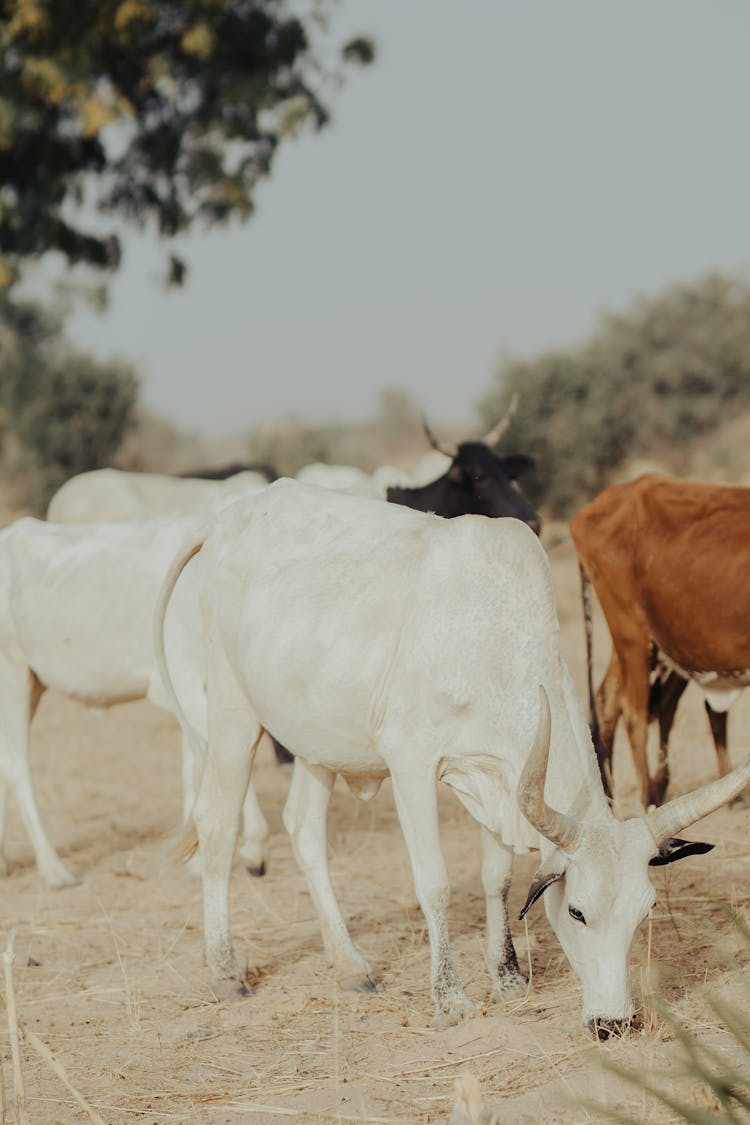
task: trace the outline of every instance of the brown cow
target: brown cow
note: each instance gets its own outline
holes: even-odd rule
[[[602,773],[611,772],[611,756],[615,725],[623,713],[645,806],[662,803],[668,782],[666,739],[681,691],[680,678],[695,680],[705,694],[716,745],[720,777],[728,772],[724,714],[750,680],[750,487],[678,481],[651,472],[631,482],[609,487],[576,514],[569,527],[581,562],[582,574],[594,584],[614,642],[612,658],[596,697],[596,714],[600,729]],[[652,708],[659,707],[662,748],[656,776],[649,777],[646,750],[650,695]],[[653,685],[654,648],[660,670]],[[660,706],[653,690],[664,692]]]

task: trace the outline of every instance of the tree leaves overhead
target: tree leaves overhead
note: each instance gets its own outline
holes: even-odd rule
[[[254,187],[270,170],[279,142],[304,122],[320,128],[329,120],[326,99],[340,77],[340,63],[369,63],[374,53],[371,41],[356,37],[333,59],[312,40],[315,29],[324,24],[328,3],[311,0],[305,23],[283,0],[5,0],[0,9],[0,246],[8,267],[49,250],[59,250],[69,260],[112,270],[119,263],[120,249],[116,236],[86,230],[79,207],[93,182],[97,207],[168,238],[188,230],[196,221],[211,225],[252,214]],[[171,278],[180,281],[183,271],[172,264]]]

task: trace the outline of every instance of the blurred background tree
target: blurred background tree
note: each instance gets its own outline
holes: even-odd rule
[[[375,54],[372,42],[360,36],[340,48],[336,61],[315,45],[315,34],[324,24],[331,0],[313,0],[304,19],[280,0],[81,0],[7,0],[0,19],[0,285],[9,286],[23,263],[55,249],[71,263],[82,262],[103,269],[115,269],[121,256],[116,219],[152,229],[166,239],[188,230],[197,222],[210,226],[251,215],[256,183],[270,172],[278,145],[307,122],[320,129],[330,117],[327,102],[348,62],[369,63]],[[91,228],[91,206],[110,217],[112,228],[105,234]],[[181,283],[186,264],[173,254],[168,261],[169,281]]]
[[[0,298],[0,468],[8,505],[42,511],[53,491],[70,475],[109,464],[123,440],[133,416],[138,390],[137,378],[131,367],[121,362],[102,362],[71,349],[64,339],[61,316],[32,302],[15,301],[7,294]]]
[[[730,419],[737,410],[750,407],[750,284],[715,272],[693,283],[671,286],[655,297],[638,299],[627,313],[605,316],[591,339],[575,349],[551,352],[527,361],[511,360],[504,362],[479,410],[487,426],[503,413],[514,391],[520,394],[520,406],[503,445],[503,452],[528,452],[537,459],[537,469],[524,482],[524,492],[557,515],[568,515],[607,484],[613,471],[631,457],[652,457],[678,471],[686,471],[688,447],[694,439]]]

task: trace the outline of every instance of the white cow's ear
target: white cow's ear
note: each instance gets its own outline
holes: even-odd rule
[[[698,841],[689,841],[674,837],[670,837],[660,845],[658,854],[649,861],[649,865],[656,866],[669,864],[691,855],[704,854],[713,849],[714,845]]]
[[[561,857],[557,856],[554,868],[543,864],[538,870],[531,885],[526,901],[519,915],[521,921],[530,908],[551,884],[561,879],[565,873],[564,866],[561,870]]]

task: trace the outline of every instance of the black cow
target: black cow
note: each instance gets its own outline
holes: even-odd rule
[[[491,517],[514,517],[529,525],[539,535],[541,528],[541,518],[525,500],[515,483],[520,475],[534,466],[534,460],[526,455],[496,456],[485,442],[462,442],[452,454],[452,464],[445,474],[431,483],[417,488],[391,487],[387,488],[387,501],[423,511],[430,511],[446,518],[475,514]]]
[[[218,467],[193,470],[177,474],[182,478],[193,478],[215,480],[223,480],[243,472],[250,471],[256,472],[264,476],[271,483],[278,479],[278,475],[270,465],[256,462],[248,463],[232,462]]]

